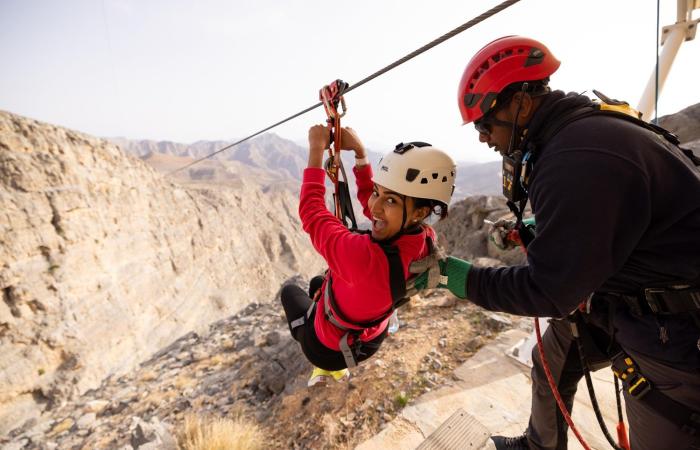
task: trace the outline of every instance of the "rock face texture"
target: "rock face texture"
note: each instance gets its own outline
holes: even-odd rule
[[[234,186],[178,185],[104,140],[0,111],[0,355],[0,435],[71,397],[98,385],[107,375],[123,373],[176,338],[229,315],[258,298],[272,297],[283,280],[296,272],[311,276],[323,267],[301,228],[296,212],[298,201],[289,191],[261,192],[257,185],[243,181]]]
[[[473,196],[456,203],[451,204],[448,217],[434,226],[438,236],[438,241],[447,254],[469,260],[480,266],[520,265],[526,263],[526,258],[520,248],[501,250],[490,241],[488,235],[490,226],[483,221],[488,220],[494,222],[499,219],[505,219],[514,220],[514,215],[509,211],[504,197],[480,196]],[[525,217],[529,217],[531,213],[528,207]]]

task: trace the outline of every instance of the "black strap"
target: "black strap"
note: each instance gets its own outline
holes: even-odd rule
[[[353,209],[350,195],[348,185],[346,182],[340,181],[338,183],[336,195],[339,203],[343,219],[342,220],[344,225],[351,230],[357,230],[357,224]]]
[[[700,166],[700,157],[696,156],[693,152],[692,150],[684,148],[679,147],[682,152],[697,166]]]
[[[639,316],[647,314],[671,315],[693,312],[700,312],[700,286],[687,286],[656,287],[651,287],[645,288],[637,295],[610,293],[606,294],[614,299],[616,298],[625,303],[635,315]]]
[[[389,314],[400,305],[396,305],[406,298],[406,286],[403,267],[399,252],[398,247],[391,245],[386,245],[379,243],[386,256],[389,266],[389,280],[392,297],[392,309]]]
[[[392,298],[392,304],[388,311],[384,313],[378,318],[374,320],[366,322],[356,322],[348,318],[339,307],[335,299],[332,289],[328,289],[328,300],[331,307],[332,313],[342,321],[356,328],[363,329],[375,327],[380,324],[393,313],[394,310],[407,302],[406,293],[406,286],[403,268],[398,247],[393,245],[380,242],[376,242],[384,252],[389,266],[389,281]],[[329,276],[327,283],[331,283],[331,276]]]
[[[389,281],[392,298],[392,304],[388,311],[375,320],[367,322],[356,322],[351,320],[343,314],[336,301],[330,285],[332,278],[329,273],[327,282],[330,286],[327,290],[328,294],[328,301],[333,314],[343,322],[348,324],[358,329],[362,329],[371,328],[380,324],[392,314],[394,310],[404,305],[410,300],[406,295],[406,281],[404,277],[404,272],[399,250],[397,246],[387,243],[375,241],[383,251],[387,259],[389,267]],[[432,238],[426,235],[426,243],[431,253],[435,250]],[[357,232],[364,233],[369,233],[363,230]]]

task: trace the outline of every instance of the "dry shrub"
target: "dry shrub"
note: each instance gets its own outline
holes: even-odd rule
[[[179,448],[183,450],[258,450],[263,448],[263,434],[258,426],[239,417],[233,419],[215,418],[204,418],[190,414],[185,417],[184,430],[179,434],[178,439]]]
[[[186,375],[179,375],[173,382],[173,386],[180,390],[182,390],[193,387],[197,385],[198,381]]]

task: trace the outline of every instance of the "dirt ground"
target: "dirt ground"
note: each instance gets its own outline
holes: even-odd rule
[[[407,405],[412,403],[418,396],[439,386],[453,383],[452,372],[499,331],[512,325],[507,324],[513,317],[502,320],[468,302],[436,293],[426,298],[414,299],[409,306],[399,310],[400,328],[396,334],[388,336],[379,352],[373,357],[352,371],[350,380],[323,387],[306,388],[309,373],[296,377],[294,392],[283,397],[267,420],[261,424],[269,438],[271,447],[297,449],[349,449],[375,435]]]

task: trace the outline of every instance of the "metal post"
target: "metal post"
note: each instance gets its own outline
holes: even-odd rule
[[[677,22],[672,25],[664,27],[661,39],[661,44],[663,48],[662,52],[659,56],[658,81],[658,93],[660,93],[670,70],[673,62],[682,43],[694,39],[697,26],[700,19],[692,20],[692,10],[700,6],[698,0],[677,0]],[[656,80],[657,80],[656,70],[653,70],[651,75],[638,105],[637,110],[641,112],[643,120],[648,120],[654,112],[655,99],[657,94]]]

